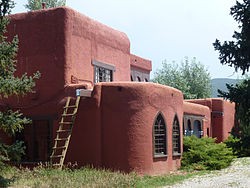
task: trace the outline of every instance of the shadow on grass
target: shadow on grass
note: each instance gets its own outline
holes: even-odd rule
[[[14,179],[8,179],[1,176],[0,177],[0,186],[1,188],[5,188],[9,186],[10,184],[10,183],[14,182]]]

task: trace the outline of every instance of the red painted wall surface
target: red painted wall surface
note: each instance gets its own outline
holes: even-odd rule
[[[152,174],[165,173],[180,167],[180,157],[173,158],[172,153],[172,126],[175,114],[177,114],[180,125],[182,125],[183,103],[183,96],[181,92],[173,88],[151,83],[106,83],[102,85],[102,100],[101,104],[102,118],[102,128],[103,132],[102,143],[103,144],[102,153],[103,164],[110,168],[128,171],[136,171],[143,174]],[[161,111],[165,119],[167,127],[167,143],[168,157],[164,158],[156,159],[153,158],[152,133],[154,121],[159,111]]]
[[[49,9],[12,15],[10,16],[11,22],[8,27],[8,35],[11,39],[16,34],[19,38],[19,47],[18,56],[17,75],[27,72],[29,75],[38,70],[41,72],[42,78],[37,81],[37,95],[44,100],[52,96],[58,95],[62,91],[66,85],[77,82],[72,81],[72,76],[79,81],[76,83],[93,83],[94,77],[94,67],[91,62],[94,60],[115,66],[114,81],[130,81],[130,41],[124,33],[120,32],[91,19],[67,7],[62,8]]]
[[[227,139],[230,133],[232,128],[234,125],[235,104],[228,101],[226,101],[222,99],[212,99],[213,103],[212,121],[213,131],[214,137],[217,137],[217,142],[221,142]]]
[[[128,38],[125,33],[115,30],[111,28],[77,12],[69,8],[62,8],[65,13],[65,23],[66,21],[65,30],[65,36],[66,40],[65,42],[67,67],[65,73],[66,79],[66,83],[70,83],[70,80],[72,75],[76,77],[81,80],[89,80],[93,82],[93,78],[94,74],[93,69],[93,65],[90,63],[94,60],[111,65],[115,66],[116,70],[114,74],[114,81],[130,81],[130,42]]]
[[[150,60],[145,59],[135,55],[131,54],[130,57],[130,61],[131,67],[137,68],[144,71],[149,74],[150,73],[152,69],[152,65]]]
[[[212,133],[212,137],[217,138],[217,142],[221,142],[227,139],[229,135],[229,133],[234,125],[235,104],[228,101],[224,100],[221,98],[213,98],[209,99],[203,99],[189,100],[186,101],[190,102],[205,105],[209,107],[211,112],[211,121]]]
[[[209,129],[209,132],[211,132],[211,113],[210,109],[206,106],[201,105],[188,102],[184,102],[183,107],[184,115],[193,115],[204,116],[203,125],[203,130],[204,136],[208,136],[207,133],[207,129]],[[210,133],[208,134],[211,135]]]
[[[180,156],[172,156],[172,126],[175,114],[179,120],[181,132],[182,132],[183,104],[183,96],[181,92],[173,88],[151,83],[112,83],[100,83],[95,86],[92,98],[81,99],[81,103],[75,125],[73,131],[72,138],[67,156],[67,161],[74,163],[76,160],[79,165],[88,164],[128,172],[135,171],[141,174],[162,174],[176,169],[180,167]],[[161,111],[166,121],[167,129],[168,156],[162,158],[154,159],[153,154],[153,126],[155,118],[159,111]]]

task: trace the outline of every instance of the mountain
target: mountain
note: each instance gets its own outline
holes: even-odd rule
[[[232,84],[234,85],[240,81],[242,80],[240,79],[236,79],[220,78],[216,78],[211,80],[212,90],[212,97],[218,97],[218,94],[217,90],[219,89],[223,91],[227,91],[226,84],[226,83],[228,84]]]

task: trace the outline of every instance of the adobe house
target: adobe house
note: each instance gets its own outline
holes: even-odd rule
[[[211,133],[211,126],[210,128],[211,122],[210,123],[211,117],[211,113],[210,109],[206,106],[201,105],[188,102],[185,101],[183,105],[184,116],[183,119],[183,135],[188,136],[194,135],[200,138],[204,136],[212,136]]]
[[[24,115],[30,117],[33,121],[32,125],[26,127],[23,132],[15,138],[26,142],[26,155],[22,161],[31,162],[48,161],[64,105],[68,96],[75,97],[76,89],[92,89],[91,96],[86,98],[82,97],[80,103],[72,134],[71,141],[67,153],[65,162],[76,163],[80,166],[88,164],[98,167],[103,167],[127,172],[134,171],[143,174],[159,174],[168,172],[179,168],[182,149],[182,133],[183,105],[183,96],[181,92],[173,88],[151,83],[146,83],[150,78],[151,65],[150,61],[130,53],[130,42],[126,34],[108,27],[81,14],[67,7],[42,10],[12,15],[8,30],[9,38],[17,34],[20,42],[18,57],[17,75],[25,72],[31,74],[39,69],[42,76],[37,82],[35,93],[29,95],[23,99],[12,98],[11,100],[1,101],[5,105],[22,111]],[[144,82],[131,82],[131,80]]]
[[[77,163],[79,166],[90,165],[128,172],[134,171],[140,174],[163,174],[178,169],[181,161],[183,132],[193,130],[198,137],[210,134],[219,138],[224,138],[228,135],[227,131],[231,124],[224,128],[224,123],[232,120],[226,116],[232,116],[231,106],[221,101],[224,107],[213,108],[216,103],[214,98],[212,108],[199,100],[184,102],[182,92],[174,88],[148,82],[151,69],[151,61],[137,56],[130,53],[130,42],[126,34],[111,28],[89,18],[67,7],[58,7],[60,8],[49,9],[11,15],[11,22],[8,27],[8,36],[12,37],[17,34],[20,42],[18,56],[17,74],[20,75],[25,72],[31,74],[39,70],[42,76],[36,83],[35,92],[23,98],[12,98],[8,100],[1,100],[1,109],[8,106],[21,111],[33,120],[32,125],[25,127],[24,131],[14,139],[1,136],[7,143],[16,140],[24,140],[26,147],[26,153],[22,162],[32,163],[49,161],[49,157],[52,151],[53,144],[66,100],[70,96],[75,98],[77,88],[88,93],[88,97],[81,97],[65,162]],[[213,120],[214,125],[211,129],[211,110],[223,112],[222,120]],[[187,127],[191,126],[191,130]]]
[[[211,117],[211,124],[210,131],[209,131],[212,137],[217,138],[216,142],[222,142],[227,139],[234,125],[235,111],[235,104],[221,98],[209,98],[207,99],[186,100],[187,102],[201,105],[206,106],[210,109]]]

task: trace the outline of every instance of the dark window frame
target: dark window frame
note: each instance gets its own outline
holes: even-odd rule
[[[177,156],[181,155],[181,136],[180,125],[179,120],[177,115],[175,115],[172,126],[172,152],[173,156]]]
[[[162,113],[160,111],[156,116],[154,122],[152,131],[153,133],[153,154],[154,158],[167,157],[167,129],[166,122]]]

